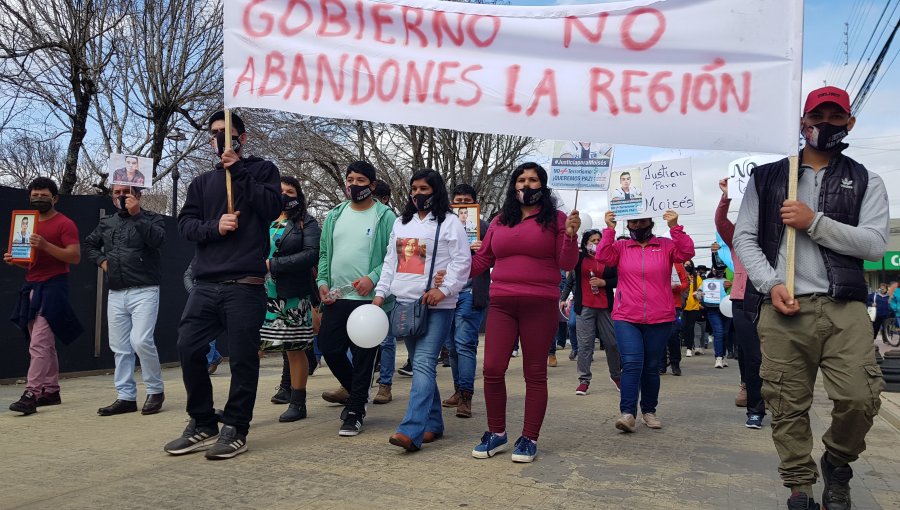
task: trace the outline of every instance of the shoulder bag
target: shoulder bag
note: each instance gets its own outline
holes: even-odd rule
[[[421,298],[409,303],[396,303],[390,314],[390,329],[391,335],[397,338],[420,337],[427,333],[428,324],[429,307]],[[425,289],[425,294],[430,290],[435,265],[441,222],[438,222],[432,254],[432,260]]]

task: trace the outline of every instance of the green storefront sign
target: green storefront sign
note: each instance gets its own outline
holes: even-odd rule
[[[882,260],[873,262],[869,261],[864,261],[864,270],[874,270],[881,271],[879,270],[900,271],[900,251],[888,251]]]

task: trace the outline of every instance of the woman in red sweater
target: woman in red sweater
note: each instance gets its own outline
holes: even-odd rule
[[[517,462],[531,462],[536,454],[536,444],[548,402],[546,357],[557,326],[559,283],[559,270],[572,271],[578,259],[577,231],[580,226],[578,211],[572,211],[568,217],[556,208],[547,185],[547,173],[539,164],[529,162],[518,166],[512,173],[501,212],[488,229],[480,250],[473,256],[471,278],[493,267],[485,342],[484,371],[484,387],[488,429],[471,454],[477,458],[487,458],[507,449],[505,375],[516,338],[520,338],[526,387],[524,425],[521,437],[516,441],[512,461]]]

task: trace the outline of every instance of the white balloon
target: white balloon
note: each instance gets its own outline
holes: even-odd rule
[[[733,317],[733,304],[731,300],[729,295],[726,295],[721,301],[719,307],[721,313],[725,316],[730,318]]]
[[[578,213],[581,220],[581,224],[579,228],[578,233],[580,236],[584,232],[591,229],[593,226],[593,222],[592,218],[589,214],[585,213]]]
[[[364,348],[372,348],[380,345],[387,335],[389,330],[389,321],[385,312],[378,306],[371,304],[365,304],[355,309],[350,315],[347,321],[347,333],[352,342],[358,346]]]

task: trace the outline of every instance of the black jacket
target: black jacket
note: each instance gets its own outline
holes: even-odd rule
[[[25,282],[21,289],[10,319],[22,330],[26,337],[30,341],[29,323],[34,320],[38,313],[46,319],[54,335],[63,343],[67,345],[71,343],[83,333],[83,327],[70,304],[69,293],[68,274],[61,274],[42,282]]]
[[[868,185],[868,173],[865,167],[848,157],[839,153],[833,156],[823,174],[817,210],[833,220],[854,226],[858,224],[862,202]],[[758,167],[753,173],[757,192],[760,199],[758,233],[759,244],[771,266],[776,268],[781,241],[786,229],[781,219],[780,208],[787,195],[789,164],[786,158],[780,161]],[[840,300],[865,301],[868,293],[862,260],[821,247],[820,251],[828,274],[830,296]],[[745,310],[750,310],[753,315],[758,313],[763,297],[748,280],[748,292],[745,296]]]
[[[278,296],[286,298],[293,297],[308,297],[317,294],[312,271],[318,264],[321,229],[316,220],[311,215],[306,214],[302,221],[288,221],[283,233],[275,242],[275,251],[270,260],[270,273],[275,282]]]
[[[560,301],[565,301],[568,297],[570,293],[574,293],[573,304],[573,308],[579,316],[582,311],[582,288],[581,267],[585,256],[582,252],[574,269],[568,273],[564,286],[561,292]],[[613,266],[606,266],[601,277],[606,281],[606,286],[603,288],[606,293],[608,304],[608,309],[612,311],[614,302],[614,294],[613,290],[616,288],[618,279],[617,272],[617,268]]]
[[[280,187],[280,177],[275,164],[259,158],[251,157],[241,159],[231,167],[234,210],[239,213],[237,230],[220,235],[218,226],[221,216],[227,213],[227,201],[225,172],[220,162],[214,170],[199,175],[190,183],[185,203],[178,216],[178,225],[181,236],[187,240],[197,243],[193,271],[196,281],[219,282],[251,276],[262,277],[266,274],[265,261],[269,253],[269,226],[280,214],[283,208]]]
[[[99,267],[105,260],[107,264],[106,278],[111,291],[133,287],[161,285],[161,273],[160,249],[164,241],[166,231],[163,217],[151,211],[143,210],[136,216],[123,217],[116,212],[101,219],[97,226],[85,241],[87,259]]]
[[[486,308],[489,304],[490,286],[491,282],[490,271],[486,271],[472,280],[473,308],[479,310]],[[480,220],[480,240],[483,240],[490,225],[485,220]]]

